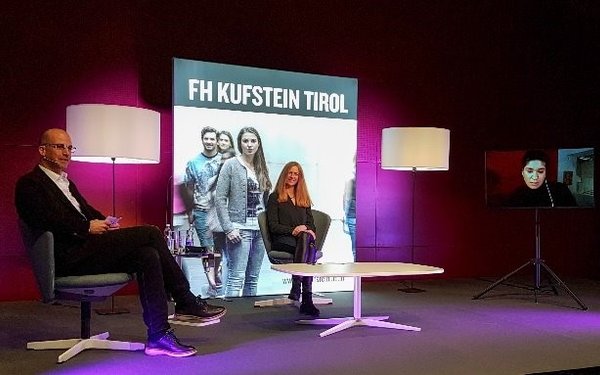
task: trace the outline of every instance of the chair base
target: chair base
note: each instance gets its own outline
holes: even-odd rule
[[[254,307],[270,307],[288,305],[293,305],[302,301],[295,301],[290,299],[286,297],[280,297],[282,298],[268,299],[254,302]],[[331,298],[321,297],[316,297],[316,293],[313,297],[313,304],[318,305],[324,305],[333,304],[333,300]]]
[[[27,343],[27,349],[36,350],[61,349],[68,349],[58,357],[57,363],[62,363],[70,359],[86,349],[100,349],[113,350],[134,351],[143,350],[146,344],[108,340],[109,335],[108,331],[104,333],[92,336],[87,339],[83,339],[79,338],[75,339],[70,339],[32,342]]]

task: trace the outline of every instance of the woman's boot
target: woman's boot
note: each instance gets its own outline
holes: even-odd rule
[[[292,278],[292,286],[289,294],[288,297],[290,300],[298,301],[300,300],[301,288],[301,281],[302,277],[300,276],[293,275]]]
[[[320,312],[315,306],[312,299],[312,288],[313,276],[302,276],[302,299],[299,311],[302,314],[309,315],[315,317],[319,316]]]

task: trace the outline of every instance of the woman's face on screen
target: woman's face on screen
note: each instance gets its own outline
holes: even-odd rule
[[[248,155],[254,155],[258,149],[260,145],[258,139],[256,135],[250,132],[247,132],[242,134],[241,141],[241,147],[243,154]]]
[[[546,168],[545,163],[539,160],[530,160],[525,166],[522,171],[522,174],[524,181],[528,188],[533,189],[537,189],[542,186],[546,178]]]

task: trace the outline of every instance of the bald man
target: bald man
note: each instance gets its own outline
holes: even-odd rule
[[[186,357],[196,354],[196,348],[179,343],[168,322],[168,294],[175,300],[175,313],[183,319],[209,321],[222,317],[227,310],[223,307],[210,305],[191,293],[189,283],[169,251],[158,227],[146,225],[120,229],[118,222],[108,218],[88,203],[65,173],[75,149],[68,133],[61,129],[49,129],[42,134],[38,150],[40,157],[38,166],[18,180],[15,192],[15,204],[20,218],[32,229],[39,232],[50,231],[54,236],[54,243],[56,276],[63,276],[123,272],[136,274],[148,337],[145,353],[150,356],[163,355],[174,357]]]

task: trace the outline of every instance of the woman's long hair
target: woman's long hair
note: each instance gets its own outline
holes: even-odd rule
[[[312,206],[312,202],[308,190],[301,165],[295,161],[289,161],[283,168],[278,178],[275,190],[278,196],[277,201],[281,203],[288,200],[288,196],[285,190],[285,181],[289,172],[292,167],[296,166],[299,172],[298,181],[294,188],[295,190],[295,195],[296,205],[300,207],[308,207]]]
[[[231,148],[230,148],[226,150],[221,154],[221,160],[219,163],[219,165],[215,175],[216,175],[216,177],[209,187],[209,191],[214,191],[216,188],[220,172],[222,168],[224,161],[235,157],[236,153],[235,149]]]
[[[270,191],[272,187],[272,184],[269,177],[269,174],[264,155],[263,148],[263,144],[259,134],[257,130],[253,127],[248,126],[241,129],[238,134],[237,141],[237,146],[239,151],[243,156],[243,152],[241,144],[242,135],[245,133],[251,133],[255,135],[259,143],[259,147],[256,152],[253,159],[253,165],[261,191]]]

